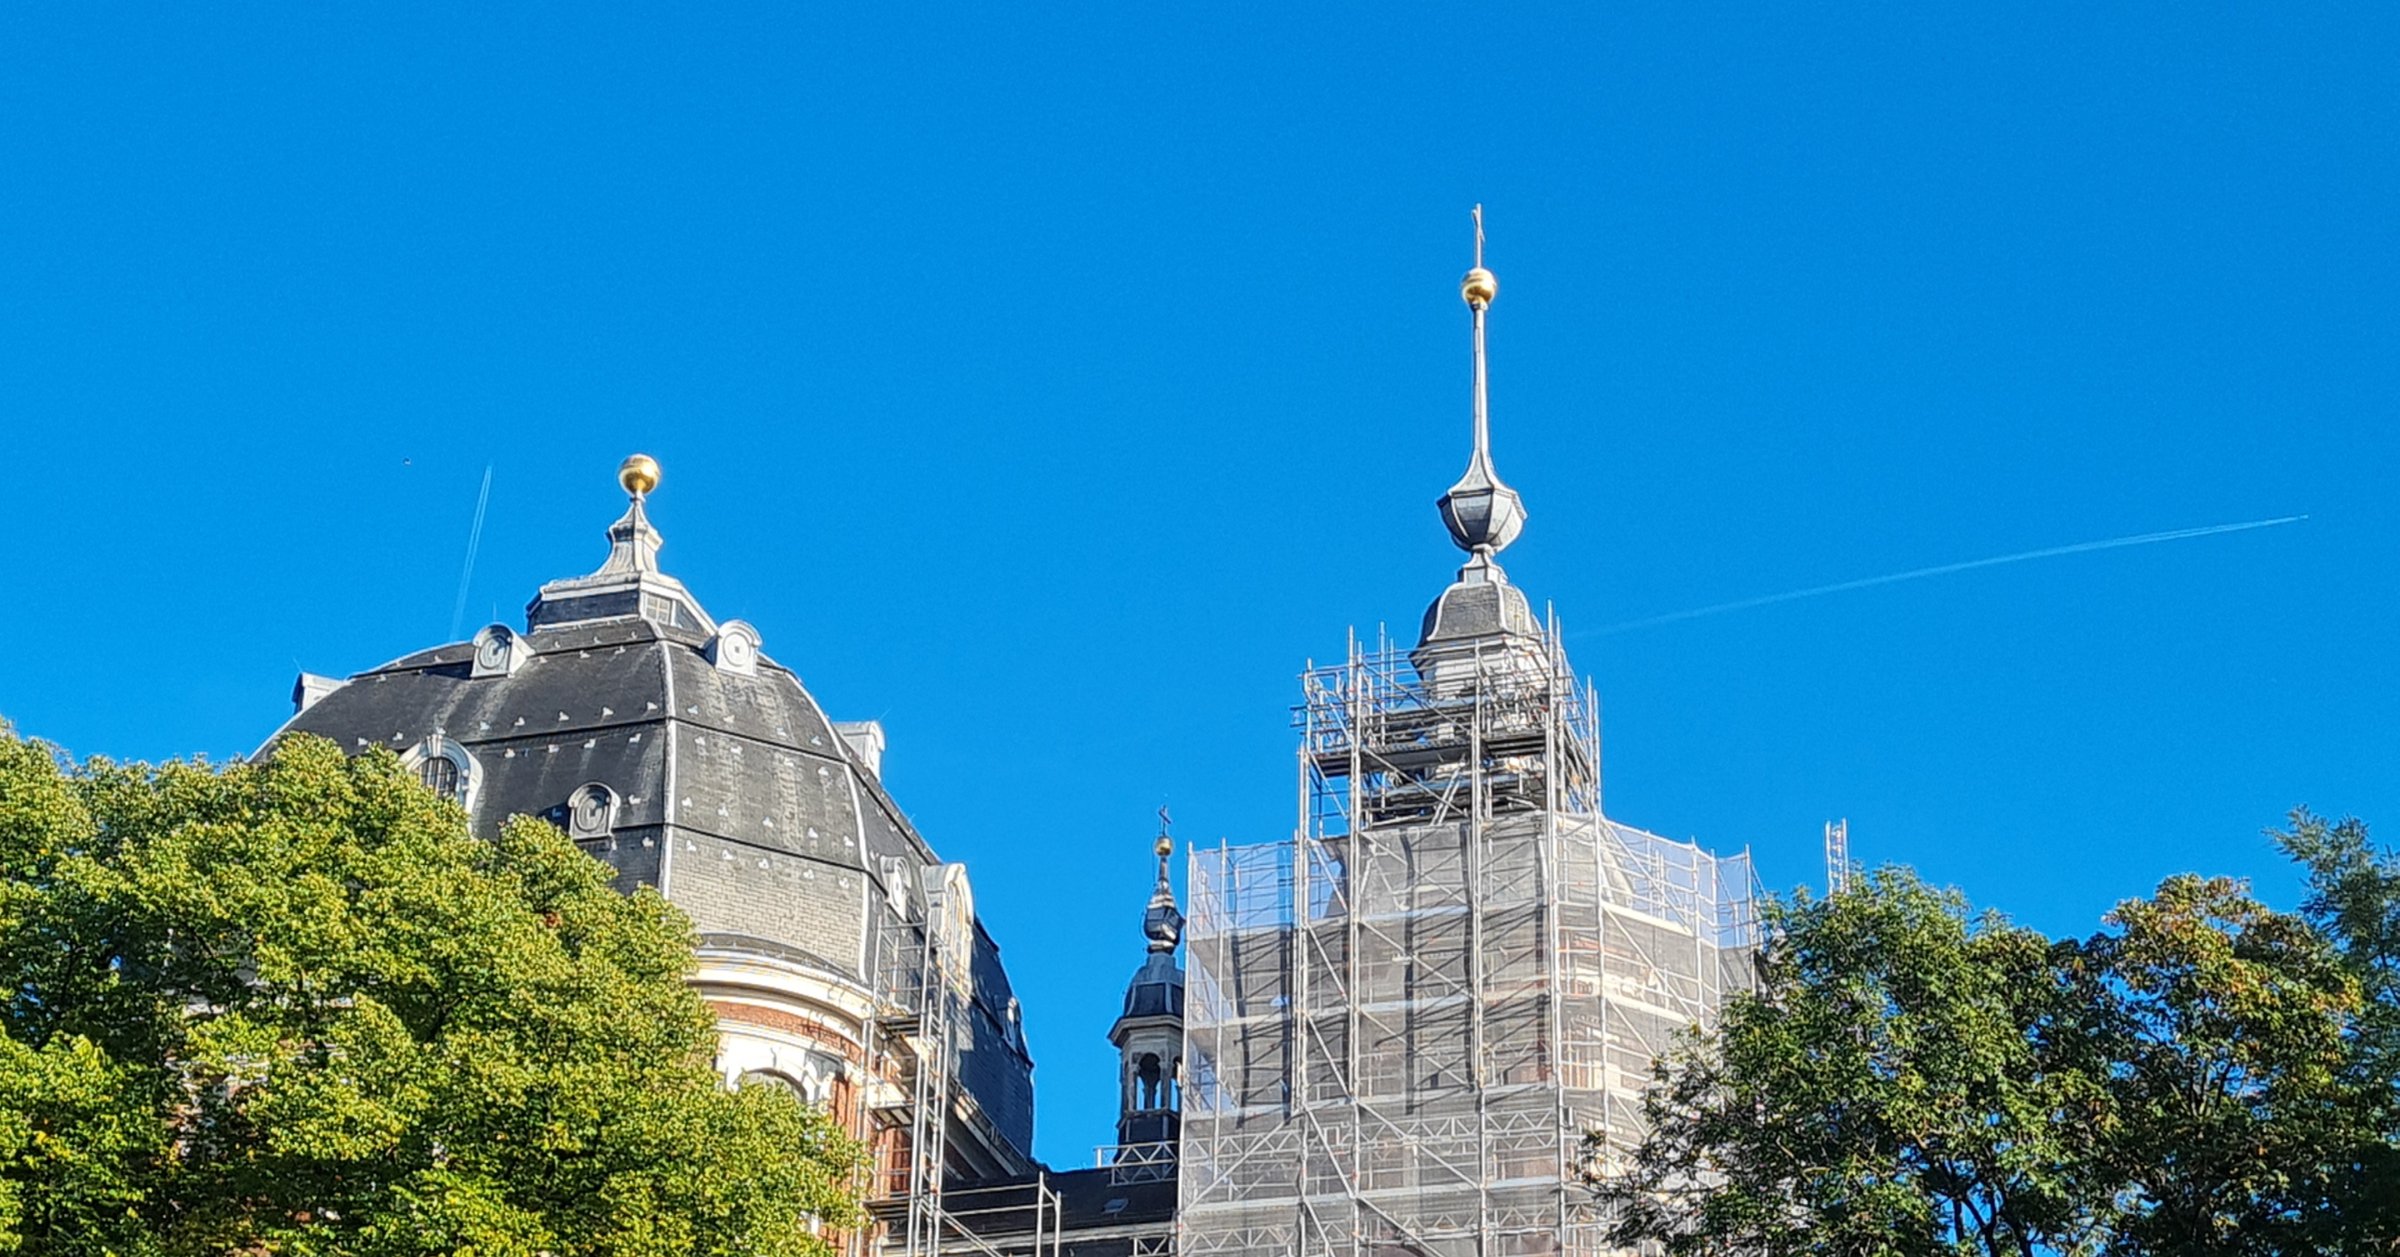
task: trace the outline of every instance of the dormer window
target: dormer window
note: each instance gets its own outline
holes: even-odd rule
[[[533,655],[532,646],[526,639],[504,625],[495,623],[479,631],[472,640],[471,675],[477,678],[514,675]]]
[[[613,789],[603,783],[593,782],[584,784],[571,793],[565,806],[565,827],[570,837],[581,841],[608,837],[613,830],[619,806],[619,797]]]
[[[410,748],[403,756],[403,762],[429,790],[471,812],[480,784],[481,768],[464,747],[440,733],[434,733]]]
[[[706,656],[719,670],[742,675],[756,675],[760,638],[756,630],[745,622],[737,619],[723,623],[703,648]]]

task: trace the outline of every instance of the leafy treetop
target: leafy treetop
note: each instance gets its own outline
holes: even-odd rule
[[[200,1253],[580,1255],[755,1254],[826,1257],[823,1229],[854,1224],[857,1150],[826,1118],[780,1088],[725,1089],[712,1067],[713,1022],[684,978],[692,962],[689,922],[655,893],[617,894],[605,869],[544,823],[516,818],[490,843],[470,837],[461,811],[429,794],[384,750],[350,758],[325,740],[290,738],[260,763],[65,766],[49,748],[0,733],[0,1251],[175,1256]]]

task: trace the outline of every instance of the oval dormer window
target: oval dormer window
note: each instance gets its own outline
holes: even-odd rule
[[[604,783],[592,782],[578,787],[570,795],[565,806],[565,827],[570,837],[580,840],[608,837],[614,828],[619,802],[617,793]]]
[[[477,678],[514,675],[531,657],[532,651],[528,641],[504,625],[495,623],[479,631],[472,640],[471,675]]]

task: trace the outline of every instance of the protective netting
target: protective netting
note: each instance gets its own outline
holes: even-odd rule
[[[1288,842],[1193,853],[1180,1224],[1182,1253],[1521,1256],[1600,1253],[1600,1224],[1581,1185],[1589,1131],[1615,1149],[1640,1139],[1639,1091],[1676,1031],[1707,1017],[1746,975],[1755,929],[1748,857],[1723,857],[1605,820],[1598,811],[1597,748],[1588,695],[1577,692],[1554,637],[1425,658],[1380,651],[1308,675],[1302,725],[1307,834]]]

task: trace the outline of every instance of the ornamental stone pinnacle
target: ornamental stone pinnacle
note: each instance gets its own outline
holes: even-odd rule
[[[626,511],[608,530],[610,552],[600,567],[590,575],[545,583],[527,609],[528,631],[629,614],[709,636],[718,628],[682,583],[662,571],[657,557],[664,540],[647,515],[646,497],[657,488],[662,474],[657,460],[639,452],[623,461],[617,479],[629,499]]]

